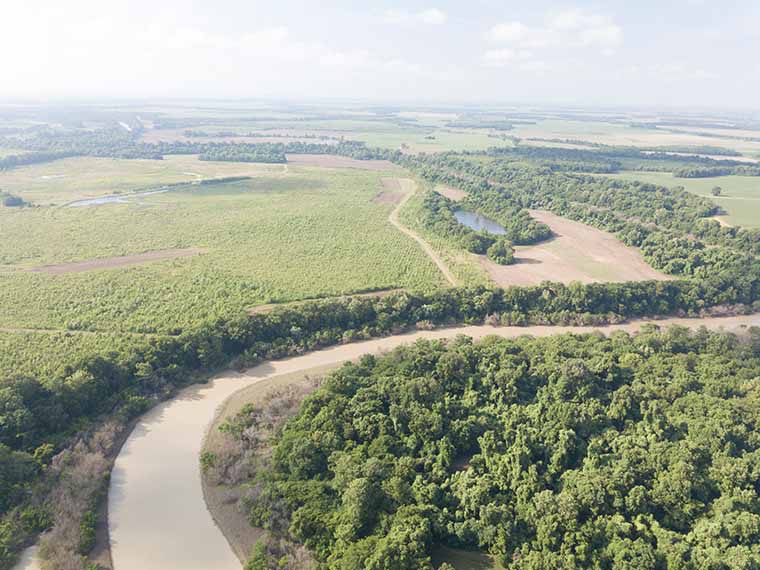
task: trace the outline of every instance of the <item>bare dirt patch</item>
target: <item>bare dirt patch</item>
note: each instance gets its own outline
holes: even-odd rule
[[[393,170],[397,168],[394,164],[389,161],[383,160],[359,160],[347,157],[331,155],[291,154],[286,154],[288,163],[293,165],[310,166],[317,166],[327,168],[352,168],[375,171]]]
[[[517,263],[507,266],[498,265],[483,257],[478,259],[494,282],[501,286],[512,286],[535,285],[545,281],[568,283],[575,281],[585,283],[654,280],[666,280],[670,277],[651,268],[636,249],[627,246],[608,233],[545,211],[530,211],[533,217],[549,226],[555,234],[555,238],[533,246],[519,246],[515,248]]]
[[[717,221],[721,226],[726,227],[733,227],[732,225],[721,216],[713,216],[708,219],[711,219]]]
[[[139,254],[77,262],[39,266],[29,271],[56,275],[75,273],[104,269],[110,269],[142,264],[144,263],[193,256],[204,252],[199,248],[189,248],[185,249],[177,249],[153,251]]]
[[[384,190],[373,199],[373,202],[387,204],[399,204],[403,198],[405,194],[399,180],[394,178],[383,178],[382,183]]]
[[[438,185],[433,189],[438,193],[451,200],[455,202],[458,202],[464,199],[468,196],[467,192],[448,186],[442,185]]]

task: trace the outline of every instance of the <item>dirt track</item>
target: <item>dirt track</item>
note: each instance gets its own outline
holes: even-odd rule
[[[555,234],[556,238],[531,246],[519,246],[515,248],[516,264],[507,266],[500,266],[483,257],[479,260],[493,281],[500,286],[514,286],[535,285],[545,281],[568,283],[575,281],[584,283],[601,282],[617,282],[651,280],[666,280],[671,278],[655,270],[645,262],[639,251],[624,244],[610,234],[584,224],[570,220],[545,211],[530,211],[531,216],[549,226]]]
[[[416,233],[402,224],[399,219],[399,213],[408,200],[413,196],[416,191],[416,184],[413,180],[404,178],[396,179],[400,188],[406,192],[406,194],[389,216],[389,220],[396,228],[416,241],[441,271],[448,282],[453,286],[457,286],[457,280],[437,253],[431,248],[429,244]]]
[[[58,275],[83,272],[102,269],[109,269],[142,264],[148,262],[174,259],[196,255],[204,251],[199,248],[188,248],[186,249],[175,249],[154,251],[138,254],[79,262],[75,262],[40,266],[32,269],[29,271]]]

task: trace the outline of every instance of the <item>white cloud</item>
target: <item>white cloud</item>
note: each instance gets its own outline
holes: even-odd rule
[[[575,8],[547,14],[542,24],[530,26],[518,21],[509,21],[496,24],[487,31],[486,38],[489,42],[496,44],[507,44],[518,47],[535,49],[553,47],[598,47],[610,50],[620,45],[623,40],[623,30],[611,17]]]
[[[495,43],[517,42],[524,39],[529,35],[530,31],[525,25],[520,22],[505,22],[493,26],[486,34],[488,40]]]
[[[412,12],[401,10],[389,10],[384,13],[384,19],[390,23],[406,25],[413,24],[440,25],[445,23],[448,19],[447,13],[437,8],[432,8],[416,12]]]
[[[483,56],[483,65],[490,67],[502,67],[517,62],[526,62],[531,59],[532,53],[526,50],[517,50],[509,48],[487,50]]]

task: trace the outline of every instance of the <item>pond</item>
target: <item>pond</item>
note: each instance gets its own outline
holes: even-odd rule
[[[507,232],[500,224],[480,214],[463,210],[457,210],[454,213],[456,219],[462,224],[476,231],[481,231],[492,234],[499,235],[503,235]]]
[[[168,192],[170,188],[163,188],[157,190],[128,194],[119,194],[87,199],[79,200],[67,204],[68,207],[81,207],[108,204],[111,203],[134,203],[133,200],[157,194]]]

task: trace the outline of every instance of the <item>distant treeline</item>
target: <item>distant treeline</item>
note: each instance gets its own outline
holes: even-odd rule
[[[760,176],[760,167],[749,166],[726,167],[687,167],[679,168],[673,171],[674,177],[685,178],[707,178],[732,175],[745,176]]]
[[[208,132],[200,130],[186,130],[182,133],[187,137],[192,138],[231,138],[235,137],[242,138],[280,138],[287,139],[291,138],[320,140],[325,141],[340,140],[335,137],[307,133],[295,135],[291,134],[271,133],[263,131],[256,131],[240,132],[230,131]]]
[[[468,120],[463,119],[463,120],[452,121],[447,123],[446,126],[452,128],[486,129],[489,129],[501,131],[509,131],[514,129],[514,125],[511,121],[503,120],[478,120],[474,119]]]
[[[76,152],[66,151],[40,151],[38,152],[32,152],[16,155],[10,155],[0,158],[0,171],[7,170],[21,166],[50,162],[61,159],[76,156]]]

